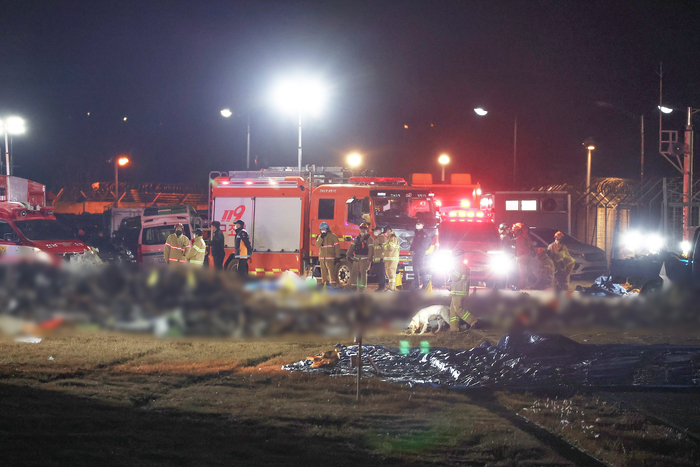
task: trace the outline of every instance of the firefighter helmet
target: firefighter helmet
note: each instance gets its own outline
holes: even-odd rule
[[[179,227],[179,229],[184,229],[184,227],[182,223],[179,223],[175,225],[175,226],[176,231]]]
[[[509,226],[505,223],[501,223],[498,229],[500,233],[504,232],[509,229]]]
[[[327,222],[323,222],[319,225],[319,229],[321,230],[324,229],[328,229],[330,228],[328,223]]]
[[[363,222],[359,226],[360,229],[364,229],[369,230],[369,226],[368,224]]]
[[[512,225],[512,232],[517,234],[518,232],[522,231],[523,227],[523,224],[519,222]]]
[[[563,240],[564,236],[564,235],[561,231],[557,231],[554,235],[555,241],[556,239]]]

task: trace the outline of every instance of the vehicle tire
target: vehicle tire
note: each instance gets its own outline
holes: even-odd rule
[[[232,253],[226,260],[223,267],[224,271],[230,271],[237,272],[238,261],[235,261],[235,257]]]
[[[647,296],[651,296],[659,294],[661,292],[663,285],[663,281],[660,279],[653,279],[648,281],[644,284],[640,290],[640,295]]]
[[[352,264],[345,258],[343,258],[337,268],[336,273],[336,281],[339,287],[348,288],[350,287],[350,280]]]

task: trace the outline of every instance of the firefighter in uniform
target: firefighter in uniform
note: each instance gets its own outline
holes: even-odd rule
[[[240,219],[235,222],[235,233],[236,233],[234,246],[236,258],[238,259],[238,275],[245,280],[248,278],[248,262],[252,254],[252,246],[249,237],[248,232],[244,229],[245,223]]]
[[[384,291],[386,288],[386,280],[383,253],[387,238],[382,232],[382,229],[376,225],[373,231],[374,235],[374,245],[372,269],[375,276],[376,276],[378,284],[378,292]]]
[[[451,283],[450,288],[450,296],[451,300],[450,307],[450,331],[459,331],[459,325],[460,321],[464,321],[472,327],[477,323],[478,319],[464,307],[465,301],[469,294],[470,280],[470,269],[464,261],[464,252],[460,250],[454,251],[455,267],[450,276]]]
[[[183,234],[184,224],[180,223],[175,226],[175,232],[169,235],[164,246],[164,258],[166,263],[172,265],[182,263],[186,263],[186,255],[190,247],[190,241],[188,237]]]
[[[555,241],[548,246],[548,250],[552,255],[556,270],[555,275],[557,286],[560,290],[569,290],[569,280],[575,264],[575,260],[571,255],[568,249],[563,242],[564,237],[563,232],[559,231],[555,233]]]
[[[189,263],[198,267],[203,267],[204,262],[204,258],[206,250],[206,246],[204,241],[202,237],[202,229],[198,228],[194,230],[195,237],[189,250],[186,254],[186,259],[189,260]]]
[[[396,273],[398,265],[400,250],[400,243],[398,238],[390,227],[384,227],[384,234],[386,237],[386,242],[384,245],[383,255],[385,271],[389,284],[389,291],[396,291]]]
[[[426,288],[428,281],[425,258],[427,251],[430,247],[431,240],[429,235],[423,230],[424,224],[422,221],[417,221],[415,227],[415,234],[410,247],[410,252],[412,256],[412,263],[414,275],[414,279],[410,290],[417,290],[421,288],[421,285]]]
[[[316,241],[316,246],[319,247],[319,261],[321,269],[322,282],[331,286],[336,287],[336,265],[340,260],[340,246],[338,237],[331,231],[328,223],[322,222],[319,227],[321,232]]]
[[[521,223],[517,223],[513,225],[512,231],[515,238],[515,252],[519,278],[517,285],[519,289],[524,289],[530,285],[530,277],[532,274],[532,256],[534,247],[534,243],[530,238],[527,232],[527,228]]]
[[[372,263],[373,251],[373,240],[370,234],[368,233],[369,227],[365,222],[360,225],[360,232],[352,242],[347,252],[347,258],[352,261],[351,280],[351,288],[356,286],[357,291],[361,292],[365,290],[367,285],[367,273]]]
[[[537,281],[533,288],[537,290],[543,290],[552,288],[554,284],[555,267],[554,263],[550,257],[548,251],[544,248],[539,248],[537,253],[539,261],[539,269]]]

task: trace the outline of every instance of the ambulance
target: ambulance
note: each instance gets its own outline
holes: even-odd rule
[[[417,220],[423,221],[433,243],[428,253],[432,253],[438,245],[437,228],[440,220],[431,191],[409,186],[402,178],[372,177],[341,177],[342,168],[323,168],[317,172],[314,168],[301,172],[284,168],[272,168],[254,172],[231,172],[210,174],[210,210],[213,220],[219,221],[225,238],[226,266],[234,259],[235,222],[242,219],[250,236],[253,249],[248,275],[258,277],[268,277],[291,271],[301,275],[318,264],[319,249],[315,245],[321,223],[326,222],[339,239],[342,253],[341,263],[337,269],[337,282],[346,287],[349,283],[351,264],[344,256],[354,237],[359,234],[359,225],[363,223],[381,227],[390,226],[400,239],[400,262],[398,270],[406,282],[414,279],[409,250]]]
[[[46,206],[46,191],[45,186],[36,182],[13,176],[0,175],[0,263],[23,261],[39,261],[52,263],[58,265],[64,262],[80,259],[89,249],[87,245],[77,238],[55,218],[53,208]]]

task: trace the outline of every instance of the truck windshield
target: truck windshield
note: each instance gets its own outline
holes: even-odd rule
[[[422,220],[428,227],[435,227],[437,224],[434,207],[433,200],[426,196],[408,196],[404,193],[380,193],[373,197],[376,224],[380,226],[391,225],[402,227],[413,227],[418,220]]]
[[[15,224],[24,237],[30,240],[72,240],[76,238],[72,233],[57,220],[38,219],[34,220],[16,221]]]

